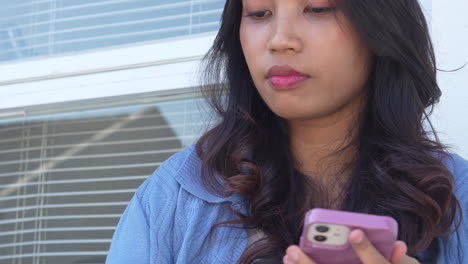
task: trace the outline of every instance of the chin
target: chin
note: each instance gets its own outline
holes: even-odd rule
[[[321,118],[331,115],[340,110],[342,104],[335,104],[331,103],[329,98],[318,98],[305,99],[307,98],[298,99],[297,96],[281,96],[276,97],[268,97],[262,98],[263,100],[273,113],[282,118],[288,120],[309,120]]]
[[[272,110],[276,115],[286,120],[300,120],[309,119],[314,116],[312,113],[305,113],[300,111],[288,110]]]
[[[330,111],[323,111],[325,110],[320,111],[319,109],[307,109],[308,110],[300,109],[289,108],[287,109],[282,108],[280,109],[276,108],[271,110],[278,116],[286,120],[308,120],[319,119],[327,116],[331,114]]]

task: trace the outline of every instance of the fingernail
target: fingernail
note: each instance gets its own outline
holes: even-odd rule
[[[293,260],[292,260],[290,256],[288,255],[286,255],[284,259],[283,258],[284,264],[294,264],[298,262]]]
[[[363,240],[363,232],[359,230],[355,230],[357,231],[354,231],[354,234],[352,239],[355,244],[360,244]]]
[[[297,251],[295,250],[291,250],[291,252],[289,254],[290,259],[295,263],[299,260],[299,255]]]

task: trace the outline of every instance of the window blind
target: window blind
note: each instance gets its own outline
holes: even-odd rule
[[[0,61],[78,51],[167,38],[216,31],[219,27],[219,20],[224,4],[224,0],[0,0]]]
[[[14,120],[0,120],[0,263],[45,264],[82,263],[104,263],[114,230],[123,211],[138,186],[167,158],[194,142],[207,127],[207,113],[201,110],[202,100],[194,95],[180,95],[174,98],[152,103],[133,103],[129,105],[86,109],[42,115],[30,116]]]

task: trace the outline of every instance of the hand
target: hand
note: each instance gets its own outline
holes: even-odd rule
[[[389,264],[416,264],[420,263],[417,260],[406,255],[407,251],[407,245],[402,241],[396,241],[393,250],[392,255],[389,262],[380,254],[367,238],[364,233],[360,230],[353,230],[349,236],[349,241],[351,245],[354,249],[356,253],[364,264],[372,264],[376,263]]]
[[[407,251],[407,247],[405,243],[401,241],[395,241],[394,247],[390,262],[383,257],[370,242],[361,230],[353,230],[350,234],[348,239],[351,245],[364,264],[419,264],[417,260],[406,255]],[[286,254],[283,258],[283,264],[319,264],[307,256],[298,246],[291,246],[287,248]]]

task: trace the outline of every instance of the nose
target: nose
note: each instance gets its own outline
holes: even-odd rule
[[[296,52],[300,52],[302,48],[302,41],[297,33],[298,24],[295,19],[290,16],[288,17],[282,16],[284,17],[277,17],[271,25],[271,33],[270,38],[268,44],[268,48],[270,52],[277,53],[283,53],[289,51]]]

